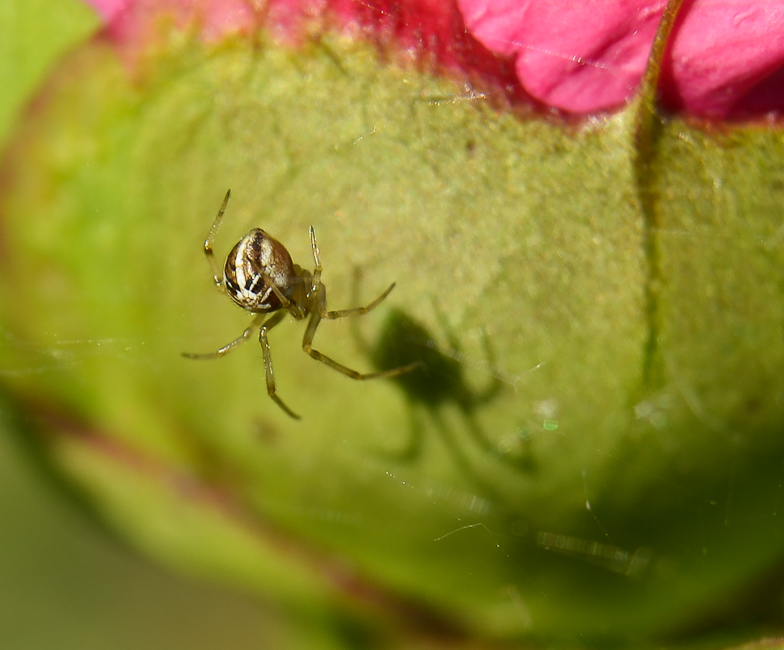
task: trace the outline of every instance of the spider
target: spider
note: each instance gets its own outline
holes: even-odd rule
[[[335,311],[326,311],[326,287],[321,281],[322,268],[314,228],[310,226],[310,237],[315,266],[313,274],[293,263],[290,255],[282,244],[260,228],[253,228],[233,247],[228,256],[221,276],[213,253],[212,246],[231,195],[230,189],[226,194],[204,244],[204,252],[212,270],[215,285],[223,293],[227,293],[235,303],[253,315],[251,323],[238,338],[211,353],[201,354],[183,353],[183,357],[202,360],[219,358],[246,342],[257,328],[264,359],[267,392],[279,407],[294,419],[301,419],[277,395],[268,335],[269,331],[283,320],[288,313],[297,320],[309,319],[302,343],[303,350],[314,359],[355,380],[395,377],[420,367],[420,362],[379,372],[361,373],[343,365],[313,348],[312,343],[321,319],[335,319],[366,314],[379,305],[395,287],[394,282],[379,296],[367,306]]]

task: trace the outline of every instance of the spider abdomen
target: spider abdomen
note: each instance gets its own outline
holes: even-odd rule
[[[262,229],[254,228],[247,233],[234,247],[228,255],[224,269],[224,279],[227,292],[234,302],[244,309],[251,312],[275,312],[283,306],[277,294],[272,287],[272,283],[286,297],[291,296],[294,288],[299,282],[292,259],[285,247]]]

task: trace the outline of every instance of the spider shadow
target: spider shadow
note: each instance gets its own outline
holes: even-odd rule
[[[487,455],[520,471],[531,471],[533,467],[530,456],[512,456],[502,451],[483,430],[477,415],[478,410],[495,400],[507,386],[498,376],[494,352],[487,335],[483,332],[482,341],[485,359],[477,359],[464,354],[457,336],[449,327],[444,315],[435,307],[435,312],[447,343],[446,347],[438,344],[436,337],[426,327],[399,308],[390,308],[375,341],[369,342],[355,329],[354,334],[375,367],[379,369],[393,368],[418,362],[423,368],[391,379],[405,395],[410,405],[411,431],[408,442],[402,450],[391,453],[400,460],[410,461],[421,455],[424,439],[425,421],[428,417],[435,425],[456,463],[470,475],[474,473],[464,452],[455,438],[454,428],[445,417],[446,409],[456,409],[466,430],[476,445]],[[484,386],[475,387],[466,376],[472,369],[488,376]]]

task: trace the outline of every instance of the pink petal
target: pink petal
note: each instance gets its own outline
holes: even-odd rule
[[[466,83],[522,103],[529,97],[545,106],[576,114],[619,109],[635,95],[666,0],[414,0],[268,0],[259,4],[249,0],[86,0],[104,17],[111,40],[122,46],[126,60],[132,61],[161,23],[157,19],[164,13],[180,28],[197,23],[206,41],[214,41],[233,33],[249,33],[264,27],[280,41],[295,46],[320,30],[332,29],[377,43],[386,53],[435,70],[457,73]],[[784,0],[754,3],[743,0],[685,0],[663,68],[661,92],[666,108],[712,117],[746,116],[784,109]]]
[[[85,0],[85,2],[94,8],[107,23],[113,20],[117,16],[124,11],[131,0]]]
[[[161,30],[174,26],[183,30],[197,25],[205,42],[216,42],[231,34],[250,33],[259,29],[258,14],[247,0],[85,0],[101,15],[105,23],[104,36],[119,49],[121,55],[128,65],[133,67],[143,52],[161,35]]]
[[[745,113],[756,103],[758,110],[767,104],[763,110],[781,109],[784,104],[784,84],[770,82],[781,77],[784,60],[784,4],[780,2],[747,2],[740,0],[695,0],[684,17],[671,50],[671,60],[666,68],[662,88],[664,96],[669,107],[703,115],[722,117],[734,112]]]
[[[573,2],[566,0],[457,0],[470,32],[493,52],[514,58],[518,78],[524,89],[544,103],[576,114],[618,108],[630,98],[639,84],[660,16],[666,3],[662,0],[624,0],[600,2]],[[686,0],[663,73],[662,91],[667,107],[715,117],[758,110],[780,110],[784,105],[784,84],[780,83],[784,61],[784,4],[780,2],[750,3],[744,0]]]
[[[619,107],[633,95],[643,73],[665,0],[643,3],[636,0],[619,0],[615,2],[574,2],[567,0],[458,0],[469,30],[492,51],[514,56],[517,75],[525,90],[545,104],[576,113],[585,113]]]
[[[161,29],[173,25],[181,29],[190,29],[210,43],[232,34],[252,33],[262,28],[280,43],[296,47],[329,30],[373,43],[383,54],[384,58],[427,69],[434,74],[447,73],[466,86],[466,93],[474,92],[474,86],[481,86],[477,91],[507,105],[521,100],[519,84],[508,61],[493,54],[468,33],[456,4],[450,0],[266,0],[260,3],[253,0],[84,0],[90,2],[105,18],[104,36],[117,50],[131,69],[145,59],[144,54],[161,35]]]

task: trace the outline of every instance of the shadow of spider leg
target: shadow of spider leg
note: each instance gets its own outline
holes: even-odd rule
[[[309,356],[352,379],[359,380],[368,380],[386,378],[392,378],[421,369],[421,364],[416,360],[405,365],[375,372],[363,373],[350,368],[334,360],[330,357],[313,348],[313,341],[321,320],[333,320],[364,315],[370,312],[382,302],[395,287],[394,282],[384,292],[368,305],[356,308],[327,311],[326,306],[326,290],[323,284],[314,279],[317,284],[316,308],[311,311],[306,331],[303,338],[302,348]],[[320,267],[317,267],[318,275],[320,277]]]
[[[444,419],[443,411],[448,407],[457,409],[466,428],[472,438],[486,453],[518,468],[528,465],[528,461],[503,454],[484,432],[477,418],[476,411],[496,398],[503,387],[503,382],[492,372],[496,365],[493,351],[487,336],[483,334],[484,360],[472,360],[463,353],[457,337],[450,331],[442,314],[436,310],[439,322],[446,334],[448,347],[437,345],[434,335],[421,324],[399,309],[392,309],[382,325],[381,334],[372,345],[365,344],[375,367],[387,367],[421,361],[423,371],[397,377],[393,380],[405,393],[412,406],[412,434],[408,448],[400,455],[404,458],[414,458],[419,454],[422,444],[421,423],[415,416],[415,411],[424,410],[437,426],[456,461],[462,466],[468,464],[453,438],[450,427]],[[477,389],[466,377],[473,366],[489,376],[485,386]]]

